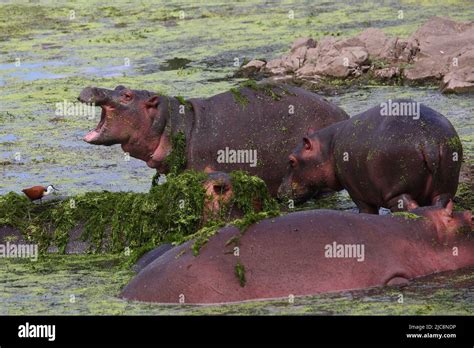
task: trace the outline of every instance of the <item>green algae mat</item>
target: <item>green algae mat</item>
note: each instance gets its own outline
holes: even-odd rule
[[[326,35],[341,37],[354,35],[369,27],[380,28],[389,34],[407,37],[430,17],[440,14],[458,20],[473,20],[474,8],[469,1],[366,1],[362,3],[354,1],[242,1],[231,3],[224,1],[144,1],[137,2],[117,0],[111,6],[99,1],[78,0],[65,2],[41,1],[30,3],[26,1],[2,2],[0,6],[0,195],[4,196],[35,184],[55,184],[65,196],[86,195],[94,191],[147,193],[154,173],[143,162],[125,157],[120,147],[99,147],[86,144],[80,138],[98,123],[96,118],[72,116],[58,111],[58,104],[75,101],[82,88],[91,85],[112,88],[120,84],[139,89],[147,89],[182,97],[205,97],[234,88],[242,80],[231,77],[242,63],[253,58],[276,58],[287,52],[289,46],[297,37],[310,36],[316,39]],[[95,255],[45,255],[36,260],[0,259],[0,315],[14,314],[112,314],[135,315],[176,314],[197,315],[204,314],[259,315],[298,314],[401,315],[474,314],[474,269],[470,268],[417,279],[403,287],[383,288],[327,294],[296,299],[291,303],[281,300],[215,306],[163,305],[128,302],[116,298],[121,289],[135,275],[127,265],[128,257],[122,253]],[[426,104],[446,116],[458,131],[466,154],[466,165],[474,166],[474,99],[468,95],[442,95],[435,87],[368,86],[343,91],[327,97],[353,116],[387,99],[410,97]],[[354,204],[342,193],[310,206],[352,210]],[[457,194],[464,208],[473,208],[473,191],[465,184]],[[403,10],[403,19],[399,18],[399,10]]]

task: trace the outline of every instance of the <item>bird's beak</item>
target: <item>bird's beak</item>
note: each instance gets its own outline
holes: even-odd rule
[[[58,191],[59,191],[59,190],[55,188],[55,187],[51,185],[53,189],[53,190]]]

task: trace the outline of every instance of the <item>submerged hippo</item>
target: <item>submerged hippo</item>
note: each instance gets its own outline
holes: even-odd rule
[[[308,129],[318,130],[339,121],[345,120],[349,117],[343,110],[316,94],[300,88],[287,86],[248,87],[237,89],[204,99],[197,98],[185,101],[181,98],[170,97],[143,90],[132,90],[119,85],[113,90],[89,87],[84,89],[78,98],[81,102],[94,104],[102,108],[101,120],[95,129],[88,133],[84,138],[86,142],[98,145],[121,144],[123,150],[132,156],[146,162],[149,167],[154,168],[161,173],[167,173],[169,169],[165,160],[170,153],[173,136],[181,132],[186,136],[186,148],[185,152],[186,168],[201,171],[217,171],[230,172],[236,170],[245,170],[262,178],[267,184],[271,193],[275,195],[286,170],[286,157],[306,133]]]
[[[412,209],[420,206],[436,204],[446,205],[447,201],[453,197],[457,189],[462,158],[462,145],[454,128],[446,118],[429,107],[410,100],[389,101],[344,121],[316,132],[305,138],[289,157],[289,170],[279,190],[280,197],[290,197],[297,201],[303,201],[310,198],[324,189],[339,190],[346,189],[360,210],[365,213],[378,213],[379,207],[389,208],[393,211]]]
[[[244,217],[244,212],[233,201],[235,195],[232,177],[226,173],[214,172],[203,176],[201,184],[204,191],[202,215],[199,226],[204,226],[209,220],[230,221],[234,219]],[[83,220],[75,226],[66,231],[67,235],[67,241],[65,249],[65,254],[84,254],[94,250],[100,252],[105,252],[110,251],[107,247],[113,244],[112,235],[108,234],[104,234],[102,241],[103,248],[99,250],[95,249],[96,242],[85,235],[85,226],[92,221],[85,215]],[[21,244],[26,243],[24,233],[17,227],[2,224],[0,219],[0,245],[5,243],[10,240],[14,240]],[[53,208],[62,204],[63,201],[68,201],[74,198],[74,196],[49,196],[45,198],[50,204],[30,209],[28,216],[26,211],[22,212],[26,218],[31,214],[33,218],[49,207]],[[151,252],[143,256],[134,268],[140,269],[167,249],[162,245]],[[252,196],[252,208],[256,213],[262,210],[264,200],[268,198],[265,191]],[[53,242],[47,252],[57,253],[57,247]],[[105,220],[112,224],[111,216],[104,216]],[[48,226],[46,227],[54,231],[57,226]],[[124,241],[124,247],[131,246]],[[170,227],[168,225],[162,227],[164,230]],[[181,187],[181,189],[186,189],[186,187]],[[133,245],[133,250],[137,247]]]
[[[359,214],[327,210],[317,210],[298,212],[272,219],[267,219],[251,226],[242,235],[236,227],[231,226],[221,229],[202,247],[198,256],[194,256],[191,249],[193,241],[171,249],[144,268],[123,290],[121,297],[132,300],[167,303],[217,303],[308,295],[324,292],[397,284],[419,276],[474,265],[474,243],[471,212],[452,212],[453,205],[451,200],[445,208],[439,206],[418,208],[406,216]],[[237,257],[235,246],[239,248]]]

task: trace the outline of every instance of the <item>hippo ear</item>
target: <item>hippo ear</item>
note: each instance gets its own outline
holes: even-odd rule
[[[311,140],[307,137],[304,137],[303,139],[304,149],[310,151],[313,147]]]
[[[451,217],[453,216],[453,212],[454,204],[452,200],[450,199],[446,206],[445,211],[447,215],[447,216]]]
[[[146,106],[149,108],[157,108],[157,107],[159,103],[159,96],[156,95],[151,97],[146,101]]]

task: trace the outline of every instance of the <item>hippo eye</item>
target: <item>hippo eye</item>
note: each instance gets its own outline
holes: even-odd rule
[[[121,97],[123,101],[128,102],[132,100],[133,99],[133,95],[130,91],[126,91],[122,93]]]

